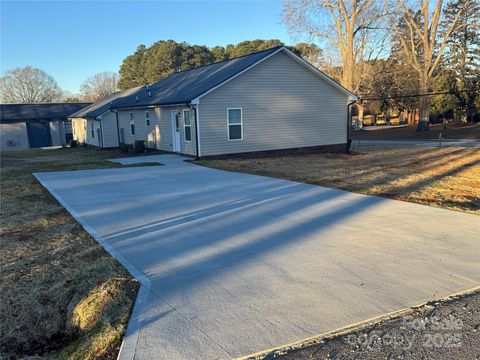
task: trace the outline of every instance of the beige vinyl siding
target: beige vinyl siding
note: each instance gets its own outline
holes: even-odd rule
[[[107,112],[106,114],[102,115],[101,120],[102,133],[103,147],[106,148],[119,147],[118,140],[118,135],[117,129],[116,116],[114,112]]]
[[[100,121],[99,120],[87,119],[86,124],[87,125],[86,130],[86,136],[85,143],[92,146],[101,147],[101,140],[99,136],[100,125]],[[93,137],[91,129],[92,123],[94,132]]]
[[[155,108],[141,108],[137,109],[132,109],[118,110],[118,118],[120,133],[120,141],[122,141],[122,132],[123,134],[123,142],[126,144],[133,144],[137,140],[147,141],[147,146],[153,148],[159,148],[155,145],[158,143],[159,129],[157,128],[159,115],[159,109]],[[134,113],[135,134],[131,135],[130,120],[130,112]],[[150,126],[146,125],[145,111],[150,111]]]
[[[85,128],[87,120],[82,118],[75,118],[73,119],[72,120],[72,127],[73,139],[79,143],[84,144],[86,140],[86,132]]]
[[[27,130],[26,123],[22,122],[23,123],[0,124],[0,136],[1,144],[0,151],[20,150],[29,148],[29,143]],[[8,145],[9,140],[13,141],[13,145],[11,146]]]
[[[148,147],[166,151],[173,151],[172,111],[176,111],[181,113],[180,118],[180,152],[189,155],[196,155],[195,124],[194,112],[191,108],[191,126],[192,142],[185,141],[183,110],[189,108],[185,106],[165,106],[167,107],[145,108],[118,110],[119,128],[123,130],[125,144],[133,144],[135,140],[140,140],[147,141]],[[133,112],[135,117],[135,133],[132,137],[130,130],[130,112]],[[150,111],[150,126],[146,126],[145,111]]]
[[[163,107],[161,108],[156,108],[157,121],[155,125],[156,131],[155,129],[156,135],[156,148],[160,150],[168,151],[172,151],[172,132],[170,116],[170,112],[173,108]]]
[[[158,149],[168,151],[173,151],[173,140],[172,117],[172,111],[180,112],[180,152],[184,154],[196,156],[195,123],[195,113],[193,109],[186,106],[169,106],[160,108],[160,117],[159,121],[161,132],[160,140],[158,143]],[[191,137],[193,139],[189,142],[185,140],[183,110],[190,109],[191,129]]]
[[[75,140],[81,144],[86,144],[99,147],[101,144],[99,135],[98,135],[100,127],[100,121],[91,119],[76,118],[72,120],[72,128],[73,136],[74,140]],[[93,123],[94,135],[92,137],[91,129]]]
[[[203,156],[312,146],[347,143],[347,96],[311,72],[282,52],[280,52],[236,78],[208,94],[200,99],[201,149]],[[243,126],[243,140],[228,141],[227,108],[242,108]]]
[[[80,143],[100,147],[102,146],[102,139],[104,148],[114,147],[118,147],[118,142],[116,118],[115,113],[109,112],[102,116],[101,120],[86,119],[80,118],[72,119],[72,125],[73,139]],[[94,123],[94,138],[91,134],[91,124]],[[99,137],[99,130],[101,135]]]

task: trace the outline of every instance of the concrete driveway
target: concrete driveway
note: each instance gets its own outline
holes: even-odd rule
[[[120,358],[151,359],[223,359],[241,356],[295,341],[386,313],[480,285],[480,218],[473,215],[276,179],[214,170],[186,163],[172,155],[161,155],[162,166],[35,174],[38,178],[99,241],[144,283],[131,320]]]

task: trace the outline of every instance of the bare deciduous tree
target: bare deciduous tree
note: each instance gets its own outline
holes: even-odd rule
[[[118,77],[117,73],[113,72],[102,72],[87,78],[82,84],[80,90],[84,101],[96,101],[114,93],[118,90]]]
[[[40,69],[29,66],[21,68],[15,68],[7,71],[4,76],[0,78],[0,97],[2,103],[42,103],[60,101],[62,97],[62,93],[53,77]]]
[[[355,93],[360,92],[368,61],[376,58],[383,49],[375,40],[383,41],[385,39],[377,36],[379,28],[379,23],[384,16],[381,10],[377,0],[284,0],[283,18],[286,23],[293,32],[307,34],[310,39],[317,39],[321,41],[327,41],[333,48],[337,54],[338,58],[337,66],[328,66],[332,69],[340,70],[339,79],[342,85]]]
[[[430,89],[435,70],[442,58],[443,53],[449,39],[454,30],[458,28],[458,20],[461,14],[460,9],[445,32],[440,33],[439,28],[442,16],[443,4],[443,0],[438,0],[433,8],[428,0],[419,0],[418,5],[418,9],[413,9],[408,7],[404,0],[393,0],[393,4],[389,4],[387,0],[383,0],[388,10],[391,28],[392,28],[398,41],[400,42],[404,57],[410,66],[415,70],[419,77],[419,93],[424,94],[428,93]],[[422,96],[419,100],[419,108],[420,120],[418,126],[418,130],[427,130],[429,126],[429,120],[430,100],[429,96]],[[399,21],[405,24],[405,29],[403,32],[399,27]]]

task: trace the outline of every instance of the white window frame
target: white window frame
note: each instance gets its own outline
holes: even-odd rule
[[[146,127],[150,127],[151,126],[151,122],[150,111],[146,110],[148,111],[145,111],[145,121]],[[148,113],[148,118],[147,116]]]
[[[227,136],[228,141],[241,141],[244,139],[244,135],[243,116],[243,108],[241,107],[231,107],[227,108],[227,128],[228,138]],[[235,124],[230,124],[229,119],[229,111],[232,110],[240,110],[240,124]],[[241,127],[241,138],[239,139],[231,139],[230,136],[230,126],[232,125],[232,126],[236,125],[240,125]]]
[[[184,138],[185,142],[192,142],[192,125],[191,113],[190,109],[183,109],[182,113],[184,126]],[[186,125],[185,120],[185,113],[189,112],[189,116],[190,124],[188,125]],[[186,135],[186,127],[189,127],[190,129],[190,140],[187,140]]]
[[[134,112],[129,112],[130,128],[130,132],[131,136],[135,136],[135,129],[132,133],[132,124],[134,130],[135,128],[135,116]]]

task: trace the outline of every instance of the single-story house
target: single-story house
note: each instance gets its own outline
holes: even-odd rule
[[[285,47],[281,46],[248,55],[188,70],[177,72],[151,85],[142,86],[117,93],[70,116],[73,123],[74,137],[77,141],[101,147],[114,147],[124,144],[132,144],[137,140],[144,141],[151,148],[200,157],[301,148],[345,148],[348,134],[348,104],[357,97],[319,70]]]
[[[71,123],[68,117],[71,113],[77,111],[91,103],[42,103],[40,104],[0,104],[0,131],[1,145],[0,150],[4,151],[43,147],[67,145],[72,138]]]
[[[86,144],[103,148],[111,148],[118,147],[121,142],[120,134],[121,130],[118,123],[117,114],[112,105],[121,99],[137,92],[143,87],[141,86],[121,92],[118,92],[85,107],[69,116],[72,122],[73,139],[82,144]],[[144,138],[138,137],[137,140],[143,140]]]

